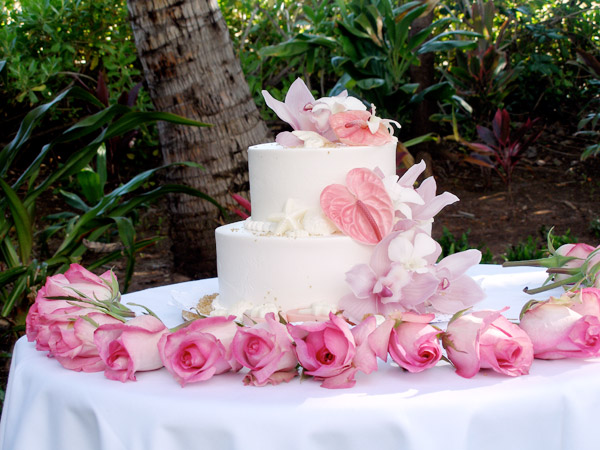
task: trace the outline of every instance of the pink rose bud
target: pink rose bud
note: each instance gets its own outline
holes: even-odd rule
[[[458,375],[468,378],[472,377],[482,368],[490,368],[497,372],[510,376],[517,376],[527,374],[533,360],[533,348],[530,340],[526,333],[501,315],[501,311],[478,311],[470,314],[466,314],[449,323],[447,330],[443,337],[443,343],[449,358],[455,366]]]
[[[148,371],[158,369],[163,366],[158,350],[158,341],[168,330],[160,320],[150,315],[144,315],[133,318],[126,323],[110,324],[101,325],[94,333],[94,341],[98,349],[100,356],[106,365],[105,376],[110,379],[124,382],[128,380],[136,381],[135,373],[139,371]]]
[[[420,372],[431,367],[435,366],[442,356],[442,350],[438,338],[441,331],[428,324],[435,317],[433,314],[429,315],[406,314],[401,315],[400,320],[388,319],[393,321],[395,325],[392,329],[389,344],[389,353],[392,359],[401,367],[412,373]]]
[[[563,296],[559,299],[554,298],[534,305],[523,314],[520,326],[529,336],[533,344],[535,358],[544,359],[583,358],[600,355],[600,322],[597,316],[589,315],[582,315],[571,308],[572,302]]]
[[[50,338],[48,342],[50,352],[64,368],[76,371],[93,372],[101,371],[105,369],[105,363],[101,358],[94,340],[94,333],[98,326],[109,324],[121,324],[122,322],[106,314],[98,312],[92,312],[84,316],[80,316],[73,322],[72,320],[60,322],[56,320],[50,327]]]
[[[231,351],[231,344],[238,328],[234,321],[236,316],[227,317],[210,317],[196,320],[174,332],[164,334],[158,343],[158,349],[164,366],[182,386],[192,382],[206,381],[214,376],[232,370],[238,371],[241,366],[236,362]]]
[[[244,380],[245,385],[263,386],[269,383],[275,385],[283,381],[287,382],[297,375],[296,367],[298,362],[294,350],[292,340],[288,333],[286,326],[279,322],[275,317],[274,313],[270,313],[265,316],[265,321],[248,328],[239,328],[233,340],[232,349],[234,357],[241,365],[251,370]]]
[[[583,316],[588,315],[597,317],[600,321],[600,289],[596,288],[582,288],[571,296],[571,303],[570,308]]]
[[[30,309],[26,321],[26,333],[29,341],[36,341],[36,349],[40,351],[50,351],[49,342],[51,335],[50,327],[58,324],[65,325],[73,322],[80,316],[94,311],[84,303],[78,304],[64,300],[49,299],[53,297],[67,297],[82,298],[80,293],[92,298],[96,298],[100,300],[109,300],[119,293],[114,293],[106,282],[111,283],[111,272],[106,272],[100,276],[96,275],[77,264],[72,264],[65,273],[48,277],[44,286],[38,291],[35,302]]]
[[[565,263],[562,267],[565,268],[577,268],[581,267],[585,260],[595,249],[593,246],[583,243],[579,243],[575,244],[565,244],[556,249],[556,253],[563,256],[578,258]],[[560,281],[567,278],[569,275],[561,274],[555,274],[555,281]]]

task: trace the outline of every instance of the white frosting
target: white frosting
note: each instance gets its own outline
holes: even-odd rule
[[[284,148],[275,143],[253,146],[248,149],[250,185],[253,220],[267,222],[270,216],[283,211],[289,199],[294,199],[302,203],[307,209],[320,211],[320,196],[323,189],[330,184],[345,184],[346,175],[353,168],[381,169],[385,176],[396,174],[396,141],[379,147],[345,146],[314,148]]]
[[[330,312],[337,313],[337,306],[333,304],[314,303],[307,308],[298,309],[298,313],[316,316],[327,316]]]
[[[307,307],[315,303],[320,303],[336,305],[343,295],[351,292],[345,281],[345,275],[355,264],[368,263],[374,247],[359,243],[346,236],[341,235],[301,237],[276,236],[268,233],[251,232],[243,227],[243,221],[216,228],[216,239],[218,260],[217,264],[219,280],[219,306],[229,310],[241,302],[249,302],[253,305],[274,304],[282,311]]]

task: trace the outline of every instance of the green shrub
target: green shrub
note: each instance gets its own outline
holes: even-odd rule
[[[90,76],[96,80],[98,70],[103,70],[110,85],[118,92],[129,89],[141,79],[141,73],[127,15],[126,1],[93,0],[5,0],[4,7],[0,9],[0,54],[9,62],[4,95],[6,99],[15,99],[17,103],[25,102],[32,104],[49,99],[71,82],[73,73],[83,77]]]
[[[470,233],[470,229],[463,233],[458,237],[456,237],[444,226],[442,230],[442,236],[437,240],[442,249],[442,253],[439,258],[440,260],[449,255],[470,249],[472,247],[468,241],[468,236]],[[493,262],[493,255],[487,246],[481,244],[477,247],[482,253],[481,264],[489,264]]]
[[[128,181],[111,190],[107,183],[107,143],[129,133],[142,124],[162,120],[185,125],[204,126],[204,124],[167,113],[138,111],[131,107],[119,103],[107,106],[89,92],[76,86],[61,93],[51,101],[36,107],[26,115],[14,139],[0,151],[0,267],[0,316],[16,321],[12,314],[28,307],[27,299],[31,300],[37,289],[45,282],[46,276],[64,271],[70,263],[78,261],[90,248],[115,233],[121,243],[113,251],[86,264],[90,270],[125,256],[127,263],[124,285],[125,292],[132,275],[137,251],[154,242],[156,238],[137,240],[134,223],[137,210],[146,204],[168,193],[178,192],[201,197],[218,205],[204,194],[187,186],[165,185],[144,192],[142,188],[157,171],[170,165],[147,170],[134,176]],[[37,154],[22,171],[12,168],[15,159],[45,116],[62,101],[73,98],[85,100],[96,108],[97,112],[83,119],[40,148]],[[43,228],[36,213],[36,202],[48,197],[57,188],[68,206],[50,218],[52,223]],[[77,145],[77,150],[65,156],[60,164],[50,164],[49,157],[54,148],[66,144]],[[42,245],[51,240],[55,241],[52,247]],[[191,163],[177,163],[196,166]]]

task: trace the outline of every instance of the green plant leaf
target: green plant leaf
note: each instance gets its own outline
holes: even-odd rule
[[[365,90],[375,89],[377,88],[385,85],[385,80],[380,78],[367,78],[365,79],[357,80],[356,85],[362,89]]]
[[[110,138],[122,135],[131,130],[136,128],[145,123],[160,121],[164,121],[175,124],[202,127],[209,127],[213,125],[182,117],[173,113],[150,111],[136,111],[132,112],[129,112],[124,115],[116,122],[112,124],[107,128],[102,140],[103,141]]]
[[[94,172],[91,167],[86,167],[76,175],[79,184],[83,194],[90,204],[94,204],[98,202],[103,195],[103,184],[98,173]]]
[[[12,216],[12,220],[14,221],[15,229],[19,246],[18,251],[22,263],[27,265],[31,252],[33,243],[32,234],[32,222],[27,210],[13,189],[0,177],[0,188],[4,191]]]
[[[0,177],[4,177],[13,160],[22,146],[30,137],[33,131],[39,122],[47,112],[64,98],[69,92],[69,90],[65,90],[48,103],[41,105],[35,108],[28,113],[23,120],[16,135],[11,142],[0,151]]]
[[[70,206],[81,211],[86,212],[90,210],[90,206],[87,205],[77,194],[59,189],[59,193],[65,197],[65,200],[69,206]]]
[[[16,266],[18,267],[13,267],[6,270],[0,273],[0,288],[12,282],[18,278],[22,275],[27,272],[27,266]]]
[[[418,50],[417,54],[422,54],[432,52],[444,52],[457,49],[462,50],[472,50],[476,48],[478,44],[474,41],[454,40],[446,40],[444,41],[438,41],[428,42],[422,45],[422,47]]]

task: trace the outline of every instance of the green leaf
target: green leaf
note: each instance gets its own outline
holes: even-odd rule
[[[385,85],[385,80],[384,80],[380,78],[365,78],[367,79],[358,80],[356,84],[360,89],[366,90],[375,89]]]
[[[140,205],[146,202],[150,202],[167,194],[174,193],[185,194],[198,197],[208,201],[217,207],[223,216],[227,213],[222,206],[215,200],[211,197],[196,189],[188,186],[173,184],[166,184],[158,187],[153,190],[137,196],[126,201],[114,209],[111,213],[111,215],[124,215],[135,209]]]
[[[22,298],[22,294],[26,291],[28,276],[20,276],[15,283],[12,290],[8,296],[5,302],[2,307],[1,313],[0,313],[2,317],[9,317],[14,307],[18,300]]]
[[[131,219],[124,217],[114,217],[115,222],[116,222],[120,239],[125,247],[127,258],[127,262],[125,274],[125,279],[123,283],[123,292],[127,292],[128,287],[134,271],[135,259],[135,230]]]
[[[426,142],[432,141],[436,141],[436,136],[432,133],[427,133],[427,134],[414,138],[405,142],[403,142],[403,144],[406,148]]]
[[[27,266],[16,266],[18,267],[13,267],[2,272],[0,272],[0,287],[4,286],[12,282],[18,278],[22,275],[27,272]]]
[[[422,47],[418,50],[417,54],[422,54],[432,52],[441,52],[458,49],[463,50],[472,50],[476,48],[478,44],[474,41],[454,40],[447,40],[445,41],[438,41],[428,42],[422,45]]]
[[[449,82],[444,82],[440,83],[437,83],[433,85],[426,88],[419,92],[411,98],[410,103],[418,104],[424,100],[449,101],[456,91]]]
[[[67,204],[72,207],[81,211],[86,212],[90,210],[90,206],[87,205],[77,194],[59,189],[59,193],[64,196]]]
[[[101,182],[99,174],[93,171],[89,166],[77,173],[77,180],[86,199],[92,204],[97,203],[103,195],[103,186]]]
[[[10,165],[22,146],[30,137],[33,131],[46,112],[62,100],[69,92],[69,90],[65,90],[54,98],[53,100],[45,104],[39,106],[30,111],[25,117],[21,124],[17,133],[10,143],[0,151],[0,178],[5,176]]]
[[[202,127],[208,127],[212,125],[183,117],[172,113],[151,111],[138,111],[126,113],[118,121],[110,125],[107,129],[103,137],[102,141],[109,139],[113,137],[120,136],[131,130],[136,128],[145,123],[160,121],[164,121],[175,124]]]
[[[12,214],[12,220],[14,221],[15,229],[19,246],[19,256],[23,264],[28,264],[32,248],[32,224],[27,210],[13,189],[0,177],[0,187],[5,193],[8,204]]]

